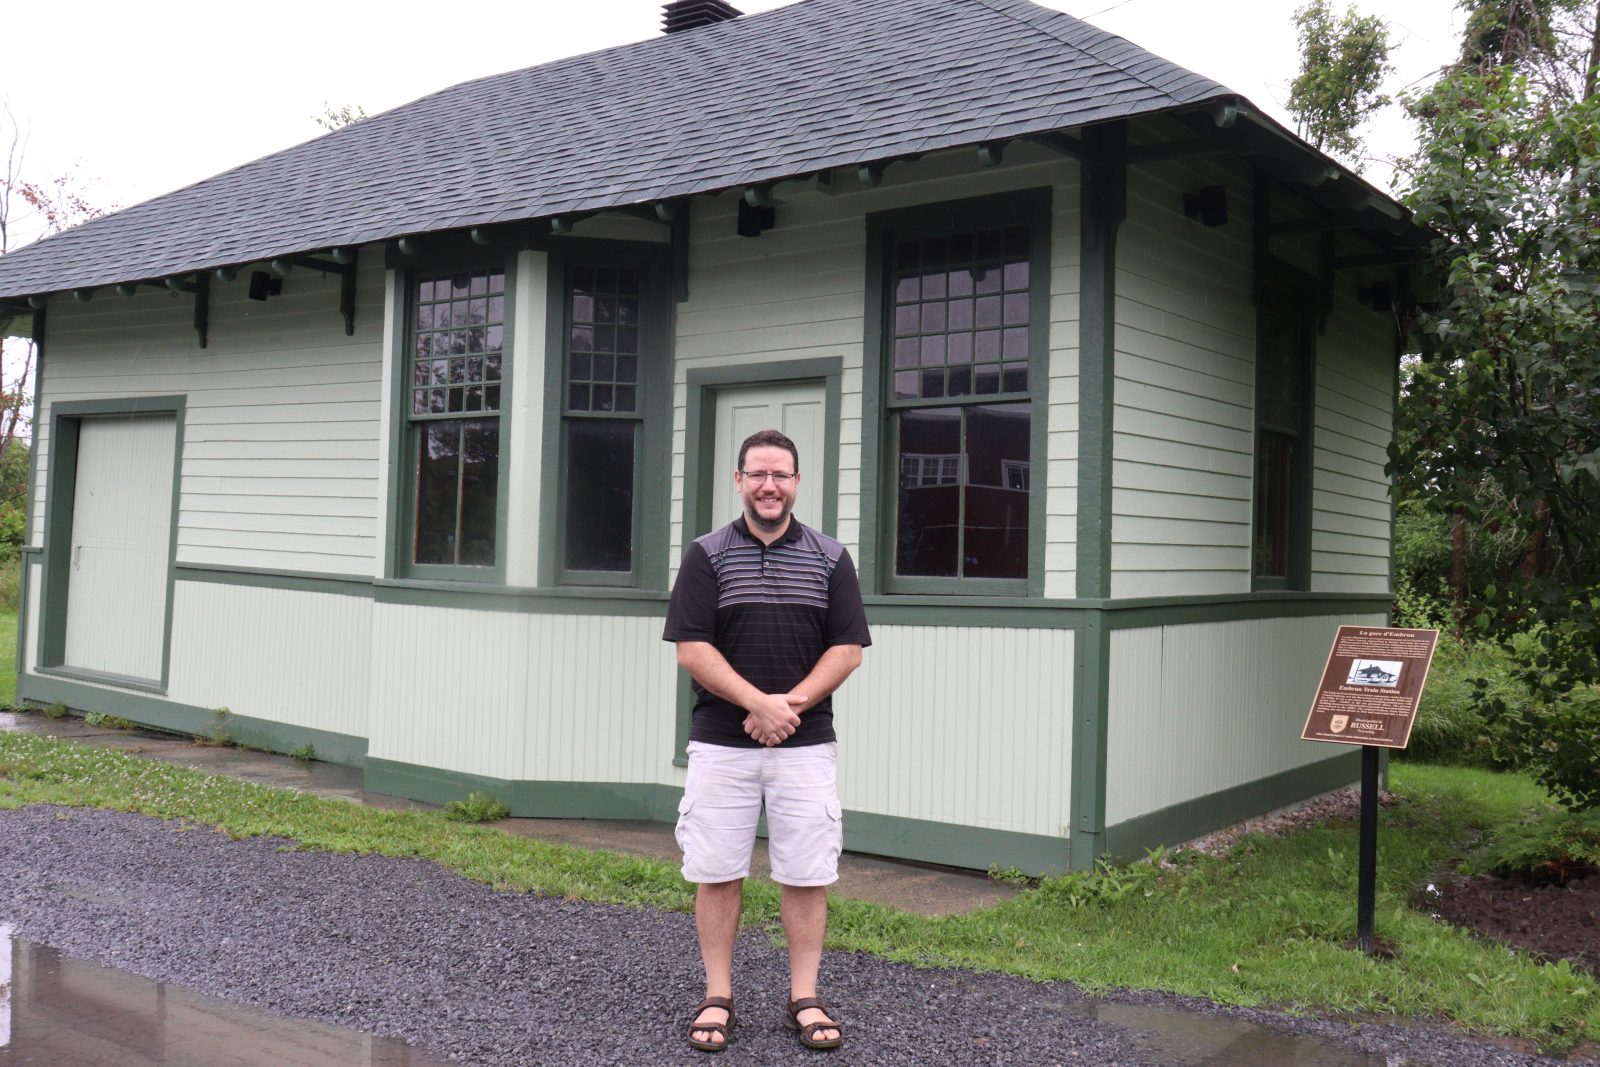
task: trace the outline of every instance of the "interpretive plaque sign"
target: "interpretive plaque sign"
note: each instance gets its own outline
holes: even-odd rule
[[[1302,735],[1301,739],[1402,749],[1406,748],[1438,636],[1438,630],[1344,625],[1339,627]]]

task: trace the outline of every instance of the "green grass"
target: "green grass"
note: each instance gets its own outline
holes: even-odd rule
[[[1545,796],[1521,776],[1414,764],[1397,767],[1394,785],[1405,799],[1382,815],[1377,931],[1399,951],[1395,961],[1375,961],[1343,946],[1354,934],[1355,827],[1320,825],[1284,838],[1246,837],[1227,859],[1195,858],[1171,870],[1130,868],[1050,880],[1006,903],[965,916],[929,920],[884,906],[835,898],[830,907],[829,946],[911,963],[1009,972],[1035,979],[1069,979],[1092,991],[1116,987],[1162,989],[1240,1005],[1272,1005],[1303,1012],[1367,1013],[1446,1018],[1476,1030],[1532,1037],[1551,1050],[1600,1036],[1600,988],[1592,979],[1485,944],[1407,908],[1416,889],[1456,860],[1487,826],[1514,819]],[[0,808],[46,803],[112,808],[211,825],[235,837],[274,835],[298,841],[303,848],[421,857],[493,886],[572,898],[678,910],[690,909],[693,895],[672,864],[534,841],[448,820],[436,812],[394,812],[244,783],[100,749],[30,735],[0,734]],[[777,933],[777,887],[764,883],[749,886],[745,921]]]
[[[16,677],[14,652],[17,646],[17,613],[13,610],[0,613],[0,705],[10,705],[16,701]]]

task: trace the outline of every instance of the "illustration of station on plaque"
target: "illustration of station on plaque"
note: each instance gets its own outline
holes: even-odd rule
[[[1301,739],[1402,749],[1407,745],[1438,636],[1438,630],[1345,625],[1338,628]]]

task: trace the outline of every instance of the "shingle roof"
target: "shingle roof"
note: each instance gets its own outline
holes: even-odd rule
[[[0,297],[143,279],[436,230],[636,204],[911,154],[1155,112],[1234,95],[1226,88],[1068,15],[1018,0],[806,0],[773,11],[461,84],[0,257]]]

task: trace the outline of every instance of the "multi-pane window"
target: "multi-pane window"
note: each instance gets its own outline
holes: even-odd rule
[[[1266,285],[1259,296],[1257,321],[1256,454],[1252,570],[1257,588],[1292,588],[1304,585],[1310,472],[1309,454],[1312,329],[1310,303],[1299,290]]]
[[[568,271],[565,289],[566,340],[563,409],[564,452],[566,459],[563,517],[562,564],[566,571],[623,575],[635,572],[634,520],[639,487],[636,483],[643,415],[640,391],[642,273],[636,268],[575,266]]]
[[[412,564],[478,567],[492,567],[496,564],[501,393],[504,368],[505,276],[503,269],[418,275],[413,282],[408,415],[408,442],[414,478],[410,560]]]
[[[890,254],[889,409],[899,478],[894,523],[894,576],[1021,580],[1028,577],[1030,494],[1027,474],[1031,445],[1030,356],[1035,326],[1031,278],[1032,234],[1027,226],[1009,226],[895,241]]]

